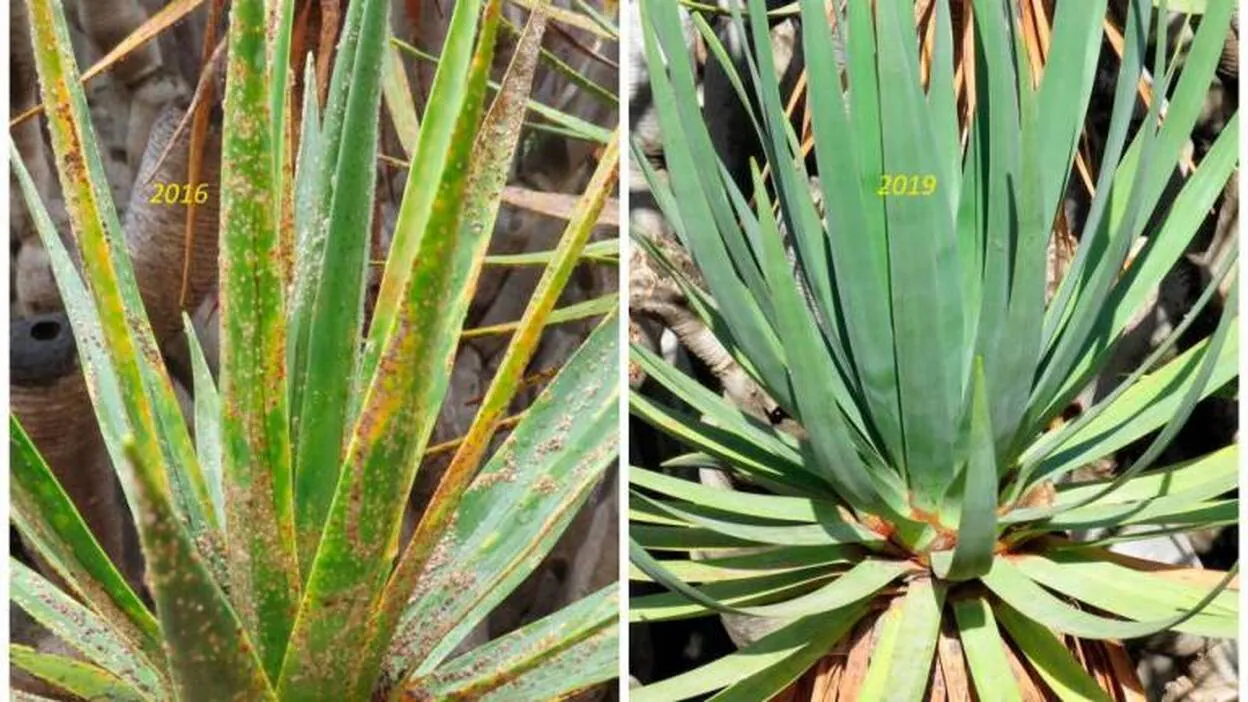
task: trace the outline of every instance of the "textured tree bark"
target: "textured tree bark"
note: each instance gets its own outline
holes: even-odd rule
[[[10,325],[11,408],[107,553],[117,563],[124,563],[127,556],[125,540],[126,511],[118,497],[119,484],[109,462],[81,370],[67,316],[58,313],[15,320]]]
[[[215,289],[217,278],[220,141],[220,129],[210,127],[202,155],[201,177],[199,183],[187,183],[189,130],[183,130],[163,161],[159,161],[185,112],[179,108],[167,106],[152,123],[151,134],[130,199],[124,225],[127,246],[155,337],[164,349],[182,330],[181,309],[194,311],[209,292]],[[186,220],[185,189],[189,186],[192,192],[201,183],[206,186],[207,201],[196,206],[195,225],[191,241],[186,241]],[[152,202],[158,185],[164,186],[166,195],[173,185],[178,189],[177,203]],[[179,300],[184,269],[189,274],[185,304]]]
[[[129,163],[134,165],[142,155],[153,123],[166,103],[176,95],[178,91],[165,66],[159,43],[151,40],[111,69],[110,75],[120,81],[130,94],[126,141],[126,150]],[[142,25],[149,17],[137,0],[80,0],[74,4],[78,20],[85,33],[102,53],[109,51]]]
[[[10,107],[12,114],[18,115],[38,103],[38,84],[30,37],[27,11],[25,3],[11,3],[9,28],[11,65],[10,78]],[[48,191],[52,178],[40,129],[40,117],[26,121],[10,132],[16,147],[38,190],[43,194]],[[11,240],[25,241],[37,238],[28,216],[24,201],[20,194],[11,198],[11,207],[9,216]],[[15,176],[10,175],[10,193],[18,193]]]
[[[1238,8],[1232,13],[1231,28],[1224,45],[1218,68],[1218,72],[1225,82],[1238,82],[1238,58],[1239,54],[1238,37]]]

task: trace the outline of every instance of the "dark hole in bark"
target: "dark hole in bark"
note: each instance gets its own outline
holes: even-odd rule
[[[38,322],[31,326],[30,333],[32,338],[38,341],[48,341],[53,340],[60,336],[61,332],[61,326],[59,322],[48,320],[44,320]]]

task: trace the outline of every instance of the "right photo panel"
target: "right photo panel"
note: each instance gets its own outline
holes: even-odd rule
[[[623,4],[629,141],[628,698],[636,702],[703,700],[820,702],[1022,700],[1238,700],[1238,170],[1239,162],[1237,6],[1233,0],[629,0]]]

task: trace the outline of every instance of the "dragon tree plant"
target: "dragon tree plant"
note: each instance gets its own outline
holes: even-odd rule
[[[580,137],[601,139],[599,163],[555,250],[528,256],[546,267],[476,414],[409,541],[400,538],[405,506],[436,418],[519,139],[547,21],[575,21],[611,33],[610,22],[536,2],[517,37],[509,66],[487,111],[487,89],[501,17],[500,0],[460,0],[455,5],[425,111],[419,117],[391,66],[387,1],[350,1],[325,104],[318,104],[310,67],[302,107],[290,104],[292,1],[234,0],[230,10],[221,179],[220,264],[221,349],[218,386],[187,323],[194,368],[193,440],[154,342],[105,179],[60,0],[28,0],[30,20],[45,113],[77,257],[63,244],[25,168],[11,148],[16,173],[54,267],[100,427],[140,537],[146,568],[146,591],[133,589],[102,550],[16,419],[11,420],[13,522],[47,568],[42,573],[12,561],[11,599],[77,653],[70,657],[13,644],[13,664],[71,696],[115,700],[191,700],[550,699],[615,677],[617,588],[613,585],[475,649],[461,645],[469,633],[538,566],[603,476],[617,453],[617,325],[608,314],[496,447],[492,441],[547,324],[572,315],[553,308],[577,263],[612,247],[586,246],[614,186],[619,151],[613,133],[585,122]],[[410,172],[375,305],[365,306],[382,93],[410,156]]]
[[[1149,0],[1127,1],[1125,41],[1091,205],[1078,230],[1078,252],[1052,295],[1046,291],[1046,249],[1065,198],[1100,59],[1107,0],[1057,3],[1048,59],[1041,67],[1025,51],[1013,0],[974,0],[973,44],[974,102],[968,124],[958,119],[949,1],[936,0],[933,52],[919,54],[913,3],[800,0],[800,42],[807,65],[805,107],[814,141],[804,144],[784,107],[764,0],[731,11],[733,26],[745,39],[745,76],[700,15],[691,20],[729,75],[763,143],[764,165],[753,164],[752,191],[743,193],[718,160],[698,105],[694,69],[676,2],[642,0],[644,39],[668,172],[662,179],[639,157],[658,203],[696,266],[697,278],[652,240],[636,242],[675,282],[717,341],[779,409],[771,422],[748,413],[639,346],[631,359],[677,403],[633,393],[630,412],[688,448],[665,467],[720,471],[742,488],[730,491],[654,469],[630,467],[632,577],[669,590],[631,599],[630,620],[646,623],[719,614],[771,618],[773,632],[700,668],[632,690],[637,701],[683,699],[715,692],[714,700],[766,700],[814,674],[826,700],[926,700],[938,687],[952,699],[1116,700],[1132,666],[1094,676],[1086,664],[1115,641],[1175,630],[1213,638],[1237,635],[1235,575],[1178,567],[1115,554],[1111,543],[1236,523],[1237,445],[1175,463],[1163,453],[1201,399],[1234,386],[1237,375],[1235,256],[1216,269],[1193,308],[1140,364],[1075,417],[1071,402],[1105,369],[1129,325],[1188,248],[1238,163],[1238,122],[1234,116],[1190,175],[1179,167],[1224,45],[1235,2],[1209,0],[1178,69]],[[1077,470],[1130,445],[1143,451],[1108,477]],[[1217,328],[1199,337],[1192,320],[1221,304]],[[1150,81],[1156,100],[1136,114],[1140,80]],[[1163,196],[1178,171],[1182,188]],[[1073,531],[1104,534],[1076,541]]]

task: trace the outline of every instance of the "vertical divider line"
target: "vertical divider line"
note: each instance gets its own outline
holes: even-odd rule
[[[617,459],[617,551],[620,594],[618,616],[618,699],[627,701],[630,675],[628,662],[629,640],[628,611],[629,597],[628,584],[629,566],[628,549],[623,547],[628,536],[628,453],[630,444],[628,403],[629,397],[629,314],[630,216],[631,169],[630,96],[626,94],[626,86],[632,85],[634,62],[625,59],[632,45],[632,24],[627,16],[631,9],[630,4],[641,0],[626,0],[620,4],[618,45],[620,58],[617,83],[618,107],[617,123],[624,126],[620,134],[620,148],[624,155],[620,160],[617,184],[619,252],[617,270],[618,303],[620,308],[617,317],[618,333],[619,373],[619,455]]]
[[[0,499],[0,516],[6,524],[10,524],[11,504],[9,497],[11,472],[7,469],[0,472],[0,488],[5,499]],[[0,74],[10,78],[11,51],[7,44],[0,54]],[[10,367],[7,362],[0,370],[0,379],[5,389],[5,405],[8,410],[8,389],[11,388]],[[10,30],[11,12],[2,12],[0,16],[0,37],[11,37]],[[0,194],[0,212],[6,213],[10,212],[11,187],[6,187]],[[10,441],[0,442],[0,461],[6,467],[11,465]],[[6,173],[13,173],[13,164],[9,163],[10,148],[1,148],[0,153],[0,165]],[[0,593],[6,602],[10,601],[10,577],[4,577],[0,583]],[[11,104],[7,99],[0,108],[3,124],[8,124],[11,117]],[[4,263],[0,265],[6,280],[10,280],[12,259],[6,258]],[[6,646],[1,659],[6,667],[9,665],[9,652]],[[9,621],[6,613],[4,631],[9,632]],[[4,346],[6,357],[11,351],[8,345]]]

